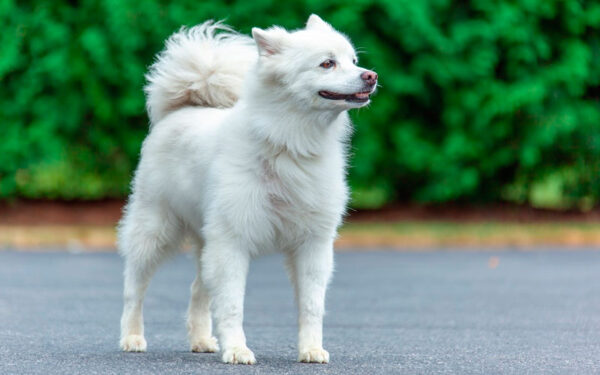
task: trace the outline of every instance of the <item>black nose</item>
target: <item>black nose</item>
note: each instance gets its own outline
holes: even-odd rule
[[[372,71],[366,70],[368,71],[364,71],[361,75],[362,80],[366,82],[365,83],[372,86],[376,84],[378,76],[374,71]]]

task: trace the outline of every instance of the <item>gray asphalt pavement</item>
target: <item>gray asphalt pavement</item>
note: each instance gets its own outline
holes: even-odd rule
[[[291,291],[279,255],[256,259],[251,266],[247,293],[245,323],[249,346],[255,351],[258,362],[256,366],[236,366],[220,364],[218,354],[195,354],[188,352],[184,319],[194,268],[190,257],[182,254],[162,267],[150,286],[145,306],[147,354],[121,353],[118,349],[119,321],[121,306],[122,261],[115,253],[73,254],[61,252],[29,253],[0,251],[0,374],[520,374],[600,374],[600,252],[594,251],[554,251],[521,252],[508,250],[495,252],[436,251],[423,253],[361,252],[337,254],[336,272],[328,297],[324,342],[332,357],[330,365],[296,364],[296,338],[295,309]]]

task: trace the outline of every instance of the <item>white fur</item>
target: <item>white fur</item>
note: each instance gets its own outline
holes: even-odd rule
[[[178,32],[169,39],[165,50],[150,70],[146,90],[152,127],[143,145],[141,159],[134,178],[132,193],[119,228],[119,249],[125,260],[124,308],[121,323],[121,348],[126,351],[145,351],[142,311],[143,297],[150,278],[161,261],[177,251],[184,236],[191,238],[198,265],[188,312],[188,331],[192,351],[212,352],[220,349],[212,333],[211,311],[214,318],[224,362],[255,364],[254,354],[247,347],[242,325],[245,282],[249,261],[260,254],[276,251],[285,253],[290,278],[294,285],[299,309],[299,361],[327,363],[330,355],[321,347],[325,292],[333,268],[333,242],[348,200],[348,191],[345,181],[345,144],[351,128],[346,110],[366,104],[323,98],[317,94],[321,89],[346,94],[365,90],[360,74],[365,71],[352,63],[355,53],[349,41],[314,14],[305,29],[289,32],[281,28],[253,29],[254,42],[212,22]],[[337,64],[333,70],[318,66],[327,58],[336,58]]]
[[[147,96],[147,106],[151,123],[156,123],[170,112],[185,106],[195,105],[209,107],[232,107],[239,98],[244,78],[248,70],[256,61],[256,48],[253,40],[245,36],[233,33],[231,29],[219,22],[208,21],[189,30],[184,28],[167,39],[165,51],[159,55],[156,63],[152,65],[146,77],[149,82],[145,89]]]

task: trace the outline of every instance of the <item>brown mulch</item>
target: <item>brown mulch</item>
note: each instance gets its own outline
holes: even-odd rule
[[[522,205],[508,204],[468,205],[448,204],[435,206],[427,205],[403,204],[394,204],[375,210],[350,210],[349,221],[354,222],[383,222],[406,221],[442,221],[475,222],[495,221],[504,222],[563,222],[567,221],[582,222],[600,222],[600,208],[584,212],[576,210],[556,210],[536,208]]]
[[[27,225],[31,226],[42,225],[113,225],[117,223],[121,216],[125,201],[117,199],[108,199],[97,201],[69,201],[35,200],[0,201],[0,225],[16,225],[20,226]]]
[[[570,210],[558,211],[507,204],[497,204],[480,206],[470,205],[453,205],[431,206],[408,204],[395,204],[376,210],[350,210],[347,221],[354,222],[428,221],[455,221],[473,222],[490,221],[513,222],[562,222],[566,221],[585,222],[600,222],[600,208],[585,212]],[[116,224],[121,216],[125,201],[120,199],[108,199],[97,201],[72,201],[30,200],[0,201],[0,225],[26,225],[30,226],[43,225],[94,225],[99,226]]]

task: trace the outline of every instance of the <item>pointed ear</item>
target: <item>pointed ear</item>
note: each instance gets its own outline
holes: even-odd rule
[[[252,35],[257,45],[259,52],[260,56],[269,56],[280,53],[283,49],[285,34],[286,34],[285,30],[278,28],[271,28],[267,30],[263,30],[259,28],[254,27],[252,30]]]
[[[333,30],[332,26],[328,23],[322,20],[319,16],[315,14],[311,14],[308,19],[306,25],[306,29],[320,29]]]

